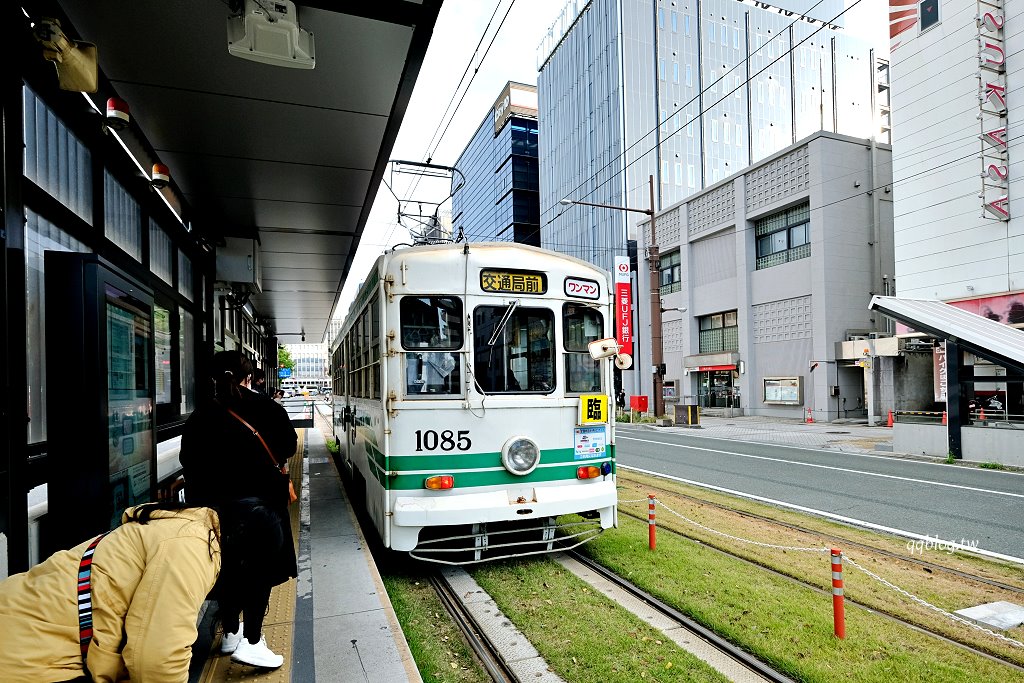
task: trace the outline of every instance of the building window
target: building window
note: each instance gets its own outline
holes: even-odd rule
[[[919,3],[920,29],[923,32],[939,22],[939,4],[938,0],[923,0]]]
[[[179,292],[189,300],[193,300],[193,274],[191,261],[188,256],[179,251],[178,256],[178,286]]]
[[[138,203],[109,172],[105,172],[104,198],[105,206],[105,233],[108,238],[137,261],[141,261],[141,215]]]
[[[175,250],[170,238],[154,220],[150,219],[149,223],[150,237],[150,267],[152,272],[169,285],[173,283],[173,262]]]
[[[718,353],[738,351],[738,335],[737,312],[736,310],[699,317],[699,353]]]
[[[757,252],[756,270],[762,269],[803,258],[809,257],[811,253],[809,238],[809,202],[803,204],[756,221],[754,226]]]
[[[92,163],[90,150],[67,128],[62,120],[27,86],[23,90],[24,103],[24,176],[88,223],[92,224]]]
[[[659,263],[659,272],[660,294],[664,295],[667,294],[680,291],[681,287],[681,268],[680,251],[677,250],[660,256]]]

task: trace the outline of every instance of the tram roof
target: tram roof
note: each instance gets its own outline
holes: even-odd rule
[[[316,36],[316,68],[309,70],[274,67],[237,58],[228,54],[226,37],[227,3],[210,0],[60,0],[53,2],[25,0],[44,16],[58,4],[69,23],[65,28],[70,36],[98,44],[102,97],[115,95],[128,102],[153,158],[139,161],[166,164],[194,227],[215,242],[226,236],[259,240],[263,289],[250,300],[261,315],[271,320],[281,342],[298,342],[301,329],[314,340],[322,337],[350,268],[414,87],[443,0],[383,0],[341,3],[328,0],[298,0],[299,25]]]
[[[996,364],[1024,372],[1024,331],[936,300],[909,299],[893,297],[873,296],[868,309],[876,310],[909,326],[915,330],[960,343],[965,349]]]

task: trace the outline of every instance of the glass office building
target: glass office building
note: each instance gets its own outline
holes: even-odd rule
[[[470,241],[510,241],[540,246],[538,180],[538,128],[535,87],[509,82],[455,164],[463,176],[455,175],[452,189],[462,179],[466,184],[454,194],[452,201],[452,227],[455,235],[461,230]]]
[[[648,176],[654,176],[655,209],[673,205],[820,129],[868,138],[873,130],[874,59],[868,44],[844,34],[834,18],[843,10],[841,0],[822,3],[807,17],[793,0],[771,3],[783,9],[758,7],[735,0],[572,0],[538,48],[538,91],[540,130],[540,221],[542,246],[567,253],[610,269],[615,255],[625,255],[627,231],[639,222],[638,216],[601,208],[559,205],[562,198],[645,209],[650,207]]]

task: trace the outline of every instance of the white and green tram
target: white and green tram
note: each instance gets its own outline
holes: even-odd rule
[[[613,356],[613,296],[608,272],[575,258],[515,243],[459,243],[398,248],[381,255],[364,281],[331,351],[335,435],[340,446],[339,467],[355,483],[353,498],[366,509],[385,546],[427,560],[456,564],[554,551],[579,545],[617,523],[614,419],[609,400],[613,390],[613,364],[588,351],[588,344],[603,339]]]

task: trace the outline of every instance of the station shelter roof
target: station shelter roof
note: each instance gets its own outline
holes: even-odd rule
[[[420,69],[442,0],[351,2],[299,0],[297,10],[300,26],[314,34],[316,66],[312,70],[277,67],[229,55],[226,29],[230,3],[211,0],[23,0],[41,16],[60,16],[70,38],[97,44],[101,84],[94,101],[103,107],[102,97],[117,96],[130,105],[134,131],[141,131],[150,158],[139,163],[165,163],[193,228],[216,244],[225,236],[259,240],[263,291],[252,296],[253,307],[272,324],[281,343],[300,342],[300,329],[312,340],[321,340],[352,263]]]
[[[998,365],[1024,372],[1024,331],[937,300],[909,299],[874,295],[869,305],[869,309],[878,311],[918,331],[959,343],[961,347],[979,357],[984,358]]]

